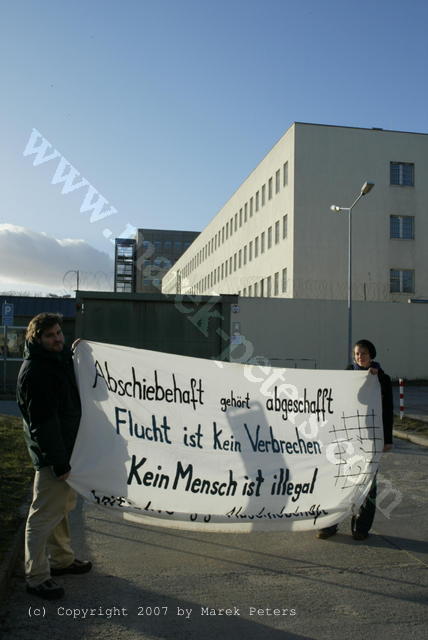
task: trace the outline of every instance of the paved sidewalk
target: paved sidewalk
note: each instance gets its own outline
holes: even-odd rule
[[[80,557],[94,559],[94,570],[86,576],[66,576],[57,580],[67,589],[63,601],[48,603],[27,596],[23,587],[22,561],[12,582],[10,598],[3,608],[2,627],[9,640],[99,640],[147,640],[174,639],[205,640],[239,638],[243,640],[290,639],[311,640],[425,640],[428,621],[426,604],[428,580],[426,532],[428,528],[428,485],[426,481],[428,449],[399,440],[394,451],[383,456],[379,478],[379,505],[373,533],[367,541],[358,543],[351,539],[349,522],[343,523],[337,536],[325,541],[315,539],[314,533],[216,534],[182,532],[139,525],[114,519],[111,513],[80,504],[72,518],[73,534]],[[221,616],[202,615],[201,607],[230,609],[241,615]],[[281,611],[280,615],[269,615],[275,607]]]

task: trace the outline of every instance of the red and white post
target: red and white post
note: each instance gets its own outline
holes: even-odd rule
[[[399,384],[400,404],[400,419],[401,421],[404,415],[404,379],[400,378],[399,379]]]

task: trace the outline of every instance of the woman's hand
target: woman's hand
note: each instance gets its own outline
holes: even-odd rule
[[[78,344],[79,344],[81,340],[82,339],[78,338],[72,343],[71,348],[71,350],[74,352]]]

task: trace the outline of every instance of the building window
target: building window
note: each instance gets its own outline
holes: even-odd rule
[[[266,290],[267,288],[266,295],[267,297],[271,297],[272,293],[271,288],[271,276],[268,276],[267,279],[267,285]]]
[[[258,212],[259,208],[259,191],[256,192],[255,201],[255,211]]]
[[[407,239],[414,239],[414,216],[404,216],[390,215],[390,238]]]
[[[288,162],[285,162],[283,165],[283,186],[286,186],[288,183]]]
[[[253,215],[253,197],[251,197],[250,200],[250,210],[249,214],[251,218]]]
[[[246,297],[246,288],[243,288],[243,297]]]
[[[252,297],[252,285],[249,285],[248,289],[248,293],[249,297]]]
[[[239,227],[242,227],[242,207],[239,211]]]
[[[258,297],[258,283],[254,283],[254,297]]]
[[[272,199],[273,193],[273,181],[272,177],[270,177],[268,183],[268,198],[269,200]]]
[[[222,229],[221,234],[222,232],[222,243],[224,243],[225,239],[225,228],[223,225]]]
[[[229,235],[229,224],[227,221],[226,226],[226,240],[228,239]]]
[[[237,267],[237,254],[235,253],[233,257],[233,270],[236,271]]]
[[[235,216],[235,220],[234,231],[236,232],[238,228],[238,213],[236,213]]]
[[[275,193],[278,194],[280,190],[280,170],[277,170],[275,176]]]
[[[268,228],[267,241],[267,247],[269,250],[272,246],[272,227],[270,227]]]
[[[275,244],[278,244],[280,239],[280,224],[278,220],[275,224]]]
[[[258,257],[258,253],[259,239],[257,236],[254,241],[254,258],[256,258]]]
[[[229,275],[233,274],[232,273],[232,259],[233,261],[232,255],[229,259]]]
[[[240,249],[238,253],[238,268],[241,268],[242,264],[242,250]]]
[[[224,278],[224,263],[222,263],[221,266],[221,280],[225,279]]]
[[[406,270],[390,269],[390,293],[414,293],[414,270]]]
[[[287,236],[288,232],[288,216],[286,215],[284,215],[282,219],[282,236],[284,240]]]
[[[265,205],[266,201],[266,187],[265,183],[262,187],[262,198],[261,202],[262,208]]]
[[[274,296],[278,296],[279,294],[279,272],[276,272],[274,275]]]
[[[287,268],[284,268],[282,271],[282,293],[286,293],[287,289]]]
[[[247,245],[245,245],[243,251],[243,264],[246,265],[247,261]]]
[[[248,258],[249,262],[252,261],[252,249],[253,245],[252,241],[249,242],[248,251]]]
[[[265,247],[265,232],[263,232],[261,233],[260,242],[260,252],[261,254],[264,253]]]
[[[233,232],[233,216],[230,220],[230,225],[229,223],[230,229],[230,236],[232,236]]]
[[[248,222],[247,221],[248,215],[248,203],[245,203],[244,208],[244,223]]]
[[[393,185],[410,186],[414,186],[414,163],[410,163],[390,162],[390,184]]]
[[[264,297],[264,281],[262,278],[260,281],[260,297]]]
[[[225,266],[225,278],[227,278],[228,274],[228,261],[226,260],[224,264]]]

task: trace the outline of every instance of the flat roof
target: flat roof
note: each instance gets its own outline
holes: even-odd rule
[[[417,135],[428,135],[428,133],[407,131],[397,130],[385,129],[381,127],[361,127],[342,125],[336,125],[317,123],[312,123],[296,121],[292,124],[297,125],[301,125],[316,126],[334,128],[339,128],[360,130],[373,131],[379,131],[389,133],[401,133]]]

